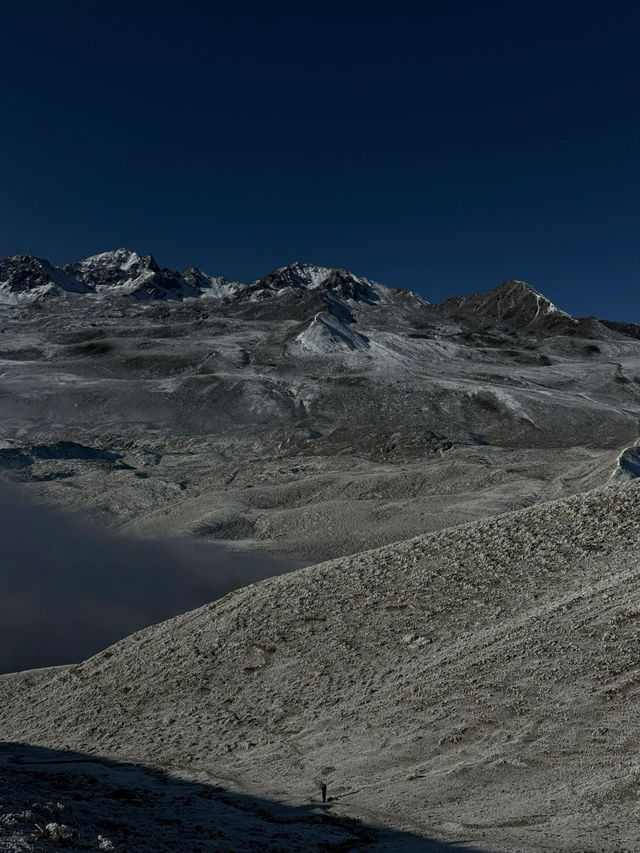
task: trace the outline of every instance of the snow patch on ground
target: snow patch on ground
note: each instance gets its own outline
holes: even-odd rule
[[[501,409],[511,415],[536,427],[536,423],[524,407],[521,401],[517,399],[511,394],[498,387],[493,387],[485,389],[472,391],[470,396],[473,401],[485,406],[493,406],[497,409]]]
[[[151,270],[147,270],[135,278],[129,278],[118,284],[99,284],[95,286],[95,293],[113,293],[123,295],[128,295],[133,293],[146,284],[151,282],[155,278],[155,273]]]
[[[370,341],[368,337],[357,332],[341,322],[334,316],[326,312],[318,312],[309,326],[295,338],[295,342],[298,346],[307,351],[322,354],[329,354],[346,350],[353,351],[365,351],[370,349]]]
[[[536,292],[536,300],[538,304],[538,308],[535,319],[540,315],[557,314],[575,321],[569,314],[558,307],[540,293]]]
[[[7,284],[4,283],[0,285],[0,304],[15,306],[34,303],[55,293],[56,289],[54,285],[50,284],[34,288],[27,292],[19,293],[13,292]]]

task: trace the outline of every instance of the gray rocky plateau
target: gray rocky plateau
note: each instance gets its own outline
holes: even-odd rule
[[[195,537],[319,564],[247,587],[205,607],[143,630],[79,665],[0,678],[0,732],[10,760],[15,742],[50,751],[75,750],[74,755],[135,765],[145,791],[147,767],[180,777],[175,783],[224,786],[228,794],[297,810],[312,801],[322,779],[329,783],[333,821],[357,820],[363,835],[341,822],[302,842],[294,836],[327,811],[288,822],[281,841],[270,839],[265,849],[437,849],[438,839],[495,851],[637,850],[637,618],[638,419],[640,410],[640,326],[569,316],[521,280],[435,305],[409,291],[391,289],[345,270],[295,263],[246,285],[190,268],[181,273],[161,268],[154,259],[121,248],[59,268],[29,255],[0,260],[0,410],[3,422],[0,469],[28,495],[122,533]],[[57,843],[12,805],[13,824],[0,818],[0,849],[47,849]],[[243,845],[226,812],[227,837],[189,842],[183,849],[230,850]],[[98,825],[81,833],[83,844],[97,844]],[[121,834],[115,840],[124,849],[148,849]],[[191,833],[183,812],[175,820]]]
[[[489,292],[432,305],[410,291],[394,290],[348,272],[296,263],[245,286],[191,268],[180,273],[160,268],[154,258],[119,249],[56,268],[46,261],[20,255],[0,262],[0,411],[4,428],[0,446],[0,470],[32,496],[119,531],[154,537],[160,533],[202,537],[309,561],[338,556],[602,485],[612,476],[633,477],[640,397],[640,330],[633,324],[571,318],[525,283],[511,280]]]

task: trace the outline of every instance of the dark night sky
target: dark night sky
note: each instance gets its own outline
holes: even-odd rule
[[[272,4],[198,2],[50,2],[25,0],[4,4],[0,80],[0,255],[31,253],[62,263],[119,245],[154,254],[161,264],[181,268],[190,264],[246,281],[295,259],[348,268],[391,285],[416,289],[430,300],[492,287],[509,277],[526,279],[571,313],[640,321],[635,293],[639,266],[640,7],[633,3],[472,2]]]

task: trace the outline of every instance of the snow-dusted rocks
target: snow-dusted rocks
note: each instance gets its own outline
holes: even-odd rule
[[[128,296],[140,301],[153,300],[180,300],[204,296],[220,299],[231,296],[244,285],[230,282],[222,276],[211,276],[191,266],[182,273],[161,267],[151,255],[142,256],[126,247],[90,256],[61,267],[55,267],[46,260],[27,255],[14,256],[0,260],[0,302],[19,303],[37,301],[45,297],[57,296],[68,293]]]
[[[290,265],[276,269],[263,278],[252,282],[242,296],[254,300],[260,300],[292,290],[309,291],[316,291],[324,295],[349,301],[373,304],[380,301],[380,291],[389,291],[390,289],[344,269],[334,269],[297,262]]]
[[[77,262],[69,264],[64,267],[66,272],[80,280],[93,289],[98,291],[105,287],[123,287],[129,282],[133,282],[150,271],[156,271],[160,269],[150,254],[143,257],[132,251],[125,248],[101,253],[84,258]]]
[[[200,295],[200,291],[194,287],[180,274],[166,268],[161,268],[151,255],[141,256],[127,249],[122,248],[117,250],[88,257],[76,263],[67,265],[64,269],[97,293],[108,293],[132,296],[139,300],[159,300],[193,298]]]
[[[220,299],[229,298],[236,294],[244,285],[238,282],[231,282],[223,276],[216,276],[210,275],[195,267],[189,267],[182,272],[182,277],[187,284],[195,291],[197,296],[208,297],[214,299]]]
[[[369,350],[369,340],[366,336],[359,333],[328,312],[324,311],[317,314],[306,329],[296,337],[295,342],[298,346],[307,351],[319,354],[328,354],[340,351]]]
[[[49,840],[63,846],[69,846],[77,837],[78,833],[73,828],[62,823],[54,822],[47,823],[42,831],[42,838]]]
[[[357,276],[347,270],[338,269],[332,270],[322,284],[325,288],[343,299],[373,304],[380,300],[379,290],[389,290],[385,286],[374,283],[366,278]]]
[[[182,272],[160,267],[152,255],[140,255],[126,247],[90,256],[62,267],[54,267],[48,261],[25,255],[14,256],[0,261],[0,291],[5,301],[54,295],[66,292],[123,295],[140,300],[179,300],[202,297],[217,300],[234,300],[240,302],[259,302],[285,296],[293,292],[315,294],[329,306],[330,313],[337,317],[336,305],[379,305],[386,308],[401,296],[414,307],[429,308],[442,316],[520,328],[565,331],[576,326],[577,322],[525,282],[510,280],[488,292],[452,298],[440,305],[432,305],[409,291],[395,290],[343,269],[298,262],[279,268],[247,285],[207,273],[197,267],[189,267]]]
[[[252,284],[257,287],[276,291],[286,287],[306,289],[314,289],[321,286],[332,271],[330,268],[299,262],[294,263],[277,269]]]
[[[196,267],[189,267],[182,272],[160,267],[153,255],[141,255],[125,247],[89,256],[61,267],[55,267],[47,261],[26,255],[13,256],[0,261],[0,294],[5,294],[5,301],[32,299],[68,292],[121,295],[141,300],[181,300],[187,298],[205,297],[219,300],[235,298],[251,301],[259,301],[290,290],[317,291],[345,300],[372,304],[379,301],[381,286],[347,271],[298,262],[275,270],[266,276],[247,285],[230,281],[223,276],[211,275]]]
[[[484,318],[489,322],[506,324],[521,328],[565,328],[575,325],[577,321],[569,315],[558,308],[545,297],[524,281],[509,280],[487,292],[478,292],[467,296],[453,297],[435,308],[439,311],[455,317],[474,318]]]
[[[190,268],[181,273],[162,270],[152,257],[122,249],[88,257],[62,271],[90,293],[48,299],[46,312],[29,306],[4,308],[0,321],[0,402],[4,428],[0,469],[39,496],[107,524],[253,544],[304,559],[341,554],[608,482],[621,451],[635,442],[640,411],[640,345],[633,328],[605,326],[594,319],[576,322],[559,312],[560,325],[545,323],[557,315],[541,295],[519,282],[458,302],[458,309],[431,305],[408,291],[394,290],[345,270],[299,263],[282,267],[248,286]],[[103,448],[110,456],[34,452],[34,448],[59,448],[63,440],[85,448]],[[206,521],[219,512],[241,522],[210,525]],[[110,477],[105,475],[108,458],[127,458]],[[46,281],[57,275],[55,268],[36,262]],[[162,462],[150,466],[158,448]],[[545,324],[535,325],[538,307]]]
[[[26,301],[37,301],[43,298],[68,293],[88,293],[91,289],[61,269],[55,267],[45,260],[29,255],[17,255],[0,260],[0,302],[9,303],[14,303]]]

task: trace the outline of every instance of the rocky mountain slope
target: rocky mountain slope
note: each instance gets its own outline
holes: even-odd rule
[[[395,290],[345,270],[295,263],[245,285],[192,268],[179,272],[161,268],[153,258],[121,248],[59,267],[22,255],[0,261],[0,411],[3,421],[0,469],[34,496],[121,531],[196,536],[313,560],[341,555],[591,488],[616,476],[632,477],[640,402],[640,342],[632,324],[570,318],[524,282],[509,281],[491,291],[433,305],[410,291]]]
[[[0,471],[26,493],[119,531],[151,536],[177,534],[324,562],[238,590],[219,601],[138,632],[79,665],[0,678],[0,780],[0,849],[54,849],[58,842],[37,815],[58,826],[66,821],[79,850],[109,842],[119,849],[143,849],[150,829],[142,814],[161,815],[164,789],[170,823],[155,847],[229,850],[262,843],[274,850],[438,850],[438,840],[489,851],[629,851],[637,849],[637,660],[640,583],[638,574],[640,339],[636,325],[570,317],[525,283],[511,280],[489,292],[432,304],[409,291],[395,290],[344,270],[294,263],[246,285],[190,268],[181,273],[161,268],[153,258],[118,249],[59,268],[23,255],[0,262],[0,411],[3,423]],[[121,821],[104,805],[118,789],[128,805]],[[81,808],[78,797],[90,784],[100,793]],[[317,804],[323,780],[332,800]],[[200,805],[215,800],[216,822]]]
[[[640,484],[630,482],[306,568],[238,591],[218,602],[135,634],[82,664],[39,676],[35,683],[1,680],[0,734],[4,739],[107,756],[177,771],[189,779],[219,782],[232,775],[239,787],[290,806],[316,800],[320,781],[327,781],[333,813],[378,822],[419,837],[456,838],[492,851],[632,851],[637,845],[636,807],[639,787],[637,718],[640,587],[638,525]]]
[[[574,331],[578,321],[557,307],[525,282],[516,280],[511,280],[486,293],[475,293],[468,296],[450,298],[436,309],[444,314],[459,318],[470,319],[481,317],[492,323],[500,323],[514,328],[525,329],[542,329],[569,332]]]

